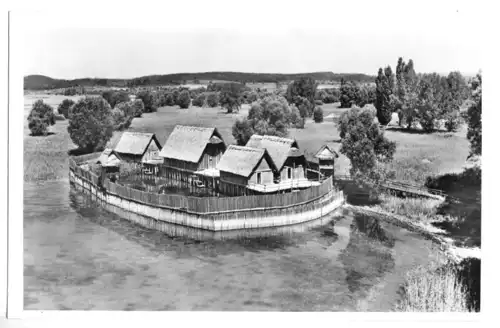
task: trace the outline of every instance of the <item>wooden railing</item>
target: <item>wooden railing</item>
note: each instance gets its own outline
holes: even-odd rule
[[[404,182],[388,179],[387,179],[382,182],[382,187],[388,189],[392,190],[424,195],[433,195],[443,197],[445,198],[449,196],[441,190],[436,189],[428,188],[424,186],[410,183]],[[350,181],[354,179],[349,175],[337,175],[333,178],[336,180],[345,181]]]

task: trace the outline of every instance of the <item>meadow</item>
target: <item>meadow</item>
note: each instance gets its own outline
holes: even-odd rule
[[[466,130],[465,126],[456,133],[438,132],[430,134],[411,133],[390,127],[385,131],[388,138],[396,142],[397,150],[391,166],[396,172],[396,179],[424,184],[426,176],[461,171],[468,153],[468,142],[465,136]],[[32,104],[38,99],[42,99],[55,108],[66,98],[79,99],[79,96],[72,97],[53,95],[30,94],[25,96],[24,121],[25,181],[56,179],[65,177],[67,173],[67,151],[76,148],[71,141],[66,129],[68,121],[58,121],[49,129],[53,134],[46,137],[30,137],[26,119]],[[217,127],[227,144],[235,143],[232,133],[232,125],[236,120],[247,116],[250,105],[243,105],[239,112],[228,114],[221,108],[203,108],[192,106],[187,109],[181,109],[177,106],[160,108],[154,113],[145,113],[142,117],[134,119],[128,131],[147,132],[154,132],[162,145],[177,124]],[[344,110],[337,103],[322,105],[325,119],[323,123],[315,123],[312,119],[308,119],[304,129],[289,129],[289,135],[297,140],[300,148],[304,150],[308,158],[312,158],[314,154],[324,143],[339,151],[340,149],[340,137],[334,121]],[[349,160],[340,153],[336,165],[336,174],[344,175],[349,171]],[[107,146],[113,147],[120,138],[121,132],[115,132]]]

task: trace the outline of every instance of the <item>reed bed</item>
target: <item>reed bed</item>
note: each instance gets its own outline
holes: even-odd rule
[[[411,312],[472,312],[471,307],[466,303],[469,296],[466,287],[461,281],[457,267],[451,264],[442,265],[435,263],[429,267],[424,267],[420,266],[407,273],[406,282],[403,286],[403,296],[401,301],[396,306],[396,311]]]
[[[423,222],[439,221],[443,218],[437,214],[438,207],[444,202],[440,200],[420,198],[401,198],[390,195],[384,194],[380,196],[381,202],[377,207],[378,207],[387,212],[404,216],[412,220],[417,220]]]

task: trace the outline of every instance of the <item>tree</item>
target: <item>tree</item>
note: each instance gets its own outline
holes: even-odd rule
[[[369,110],[363,110],[356,107],[342,113],[339,119],[338,125],[341,139],[341,147],[340,152],[350,159],[351,166],[350,170],[352,176],[358,179],[377,183],[385,178],[388,174],[382,164],[392,161],[396,148],[396,144],[385,138],[383,131],[379,130],[379,126],[375,121],[375,114]]]
[[[305,121],[304,117],[301,116],[299,111],[297,107],[294,105],[293,104],[290,108],[291,112],[289,121],[291,126],[292,127],[300,129],[303,129],[305,125]]]
[[[248,119],[239,120],[238,118],[234,124],[232,128],[232,134],[235,139],[237,143],[237,144],[242,146],[245,145],[253,134],[253,130],[250,126]]]
[[[462,123],[460,115],[460,108],[468,95],[467,86],[463,77],[460,72],[456,71],[454,72],[450,72],[446,78],[446,87],[440,98],[441,116],[445,121],[445,127],[450,132],[456,132]]]
[[[207,104],[208,106],[214,108],[212,107],[217,107],[219,104],[218,94],[215,92],[209,92],[207,96]]]
[[[314,103],[311,103],[307,98],[298,96],[295,100],[297,102],[295,106],[297,106],[299,112],[301,117],[305,120],[306,117],[310,117],[314,108]]]
[[[202,93],[203,94],[200,94],[193,99],[192,104],[193,106],[202,107],[204,106],[206,99],[206,94]]]
[[[115,108],[111,110],[112,119],[114,124],[114,130],[119,131],[121,131],[127,128],[130,124],[127,116],[122,109],[118,108],[118,106],[115,107]]]
[[[278,96],[268,96],[263,99],[254,103],[249,111],[248,118],[250,125],[256,134],[263,135],[273,135],[282,137],[286,137],[288,133],[287,129],[289,122],[291,111],[285,98]]]
[[[111,90],[107,90],[102,93],[102,97],[110,104],[111,108],[114,108],[118,103],[125,102],[129,101],[129,97],[128,93],[124,92],[118,92]]]
[[[258,101],[253,103],[248,115],[247,118],[242,121],[237,121],[233,126],[233,135],[239,144],[246,144],[251,135],[255,134],[262,135],[272,135],[282,137],[288,136],[288,131],[287,129],[290,124],[291,111],[285,98],[280,96],[268,96]]]
[[[81,99],[70,109],[69,122],[67,129],[71,139],[80,148],[89,152],[102,149],[110,139],[112,137],[114,124],[110,105],[103,97],[87,97]]]
[[[467,138],[470,143],[470,153],[469,157],[475,155],[482,156],[482,76],[480,72],[476,77],[471,83],[472,96],[471,97],[471,103],[467,110],[465,117],[468,125]]]
[[[191,101],[189,91],[185,90],[180,93],[177,104],[181,107],[180,108],[186,109],[189,108]]]
[[[62,115],[67,119],[68,119],[69,111],[70,107],[74,105],[74,101],[70,99],[64,99],[60,105],[58,107],[58,113]]]
[[[340,94],[340,98],[341,108],[350,108],[354,105],[356,105],[360,102],[361,98],[359,85],[354,82],[347,82],[342,79],[341,81]]]
[[[435,129],[437,121],[439,117],[439,111],[435,100],[432,86],[428,81],[422,80],[419,85],[419,94],[418,103],[417,107],[418,119],[422,127],[425,132],[431,132]]]
[[[169,92],[164,94],[164,104],[167,106],[175,106],[176,103],[172,92]]]
[[[316,107],[313,114],[315,123],[322,123],[323,121],[323,111],[321,107]]]
[[[37,100],[33,105],[29,115],[27,119],[29,123],[28,126],[33,136],[43,135],[47,135],[48,127],[55,124],[55,116],[53,108],[49,105],[44,103],[43,100]]]
[[[314,105],[315,97],[318,85],[315,80],[309,77],[302,77],[292,82],[287,88],[286,98],[290,104],[294,104],[298,107],[302,105],[303,106],[309,106],[306,111],[310,114],[308,116],[312,115],[314,109]],[[307,102],[304,101],[305,98]]]
[[[154,98],[152,93],[146,90],[145,90],[143,91],[142,91],[137,94],[137,98],[142,100],[144,105],[144,112],[148,113],[155,112],[158,110],[154,101]]]
[[[376,81],[376,97],[375,106],[377,110],[377,118],[380,124],[385,125],[389,124],[391,120],[393,110],[391,100],[391,96],[393,93],[394,83],[393,81],[394,79],[391,67],[387,66],[383,71],[380,67]]]
[[[411,128],[415,115],[411,112],[415,111],[415,107],[413,107],[413,103],[417,94],[418,80],[419,80],[415,72],[413,61],[410,59],[407,65],[402,57],[399,57],[396,69],[396,84],[394,96],[391,96],[391,103],[394,111],[398,113],[400,127],[406,122],[409,130]],[[405,103],[406,100],[410,103]],[[409,96],[408,93],[412,93]]]
[[[359,97],[356,102],[356,105],[360,107],[364,107],[366,105],[371,104],[375,104],[376,100],[376,88],[366,85],[362,85],[359,89]]]
[[[141,117],[143,112],[144,112],[144,104],[142,100],[138,98],[139,99],[135,99],[132,103],[132,107],[134,108],[134,117]]]
[[[230,83],[225,85],[219,97],[219,102],[220,106],[226,109],[227,113],[231,113],[235,110],[239,110],[241,103],[241,92],[239,87],[234,83]]]

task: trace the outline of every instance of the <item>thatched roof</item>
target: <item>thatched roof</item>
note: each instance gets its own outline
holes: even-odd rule
[[[177,125],[168,138],[159,155],[164,158],[175,159],[190,162],[197,163],[200,159],[208,143],[220,143],[224,144],[222,137],[216,128],[187,126]]]
[[[298,149],[298,146],[296,141],[292,139],[266,135],[262,136],[258,135],[252,135],[252,136],[246,145],[247,147],[260,148],[266,149],[269,154],[279,170],[281,170],[288,157],[291,148],[294,147]]]
[[[323,145],[317,152],[314,156],[316,158],[323,160],[329,160],[340,157],[339,156],[338,153],[331,147],[328,145]]]
[[[263,159],[267,160],[271,168],[275,168],[274,163],[265,149],[242,146],[230,145],[225,152],[217,166],[218,170],[231,173],[240,176],[249,177]]]
[[[288,154],[288,157],[300,157],[304,156],[304,152],[301,150],[295,147],[291,147]]]
[[[101,153],[96,163],[100,164],[105,167],[118,166],[120,165],[120,160],[116,154],[114,153],[112,149],[108,148]]]
[[[121,137],[114,149],[115,152],[121,154],[127,154],[141,156],[145,153],[151,141],[155,142],[158,148],[161,149],[161,146],[153,133],[131,132],[124,132]]]

